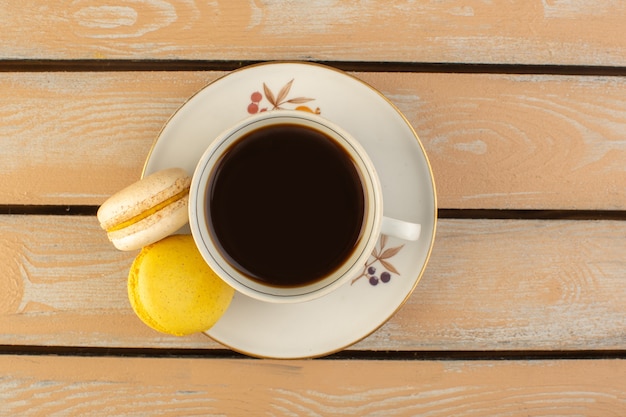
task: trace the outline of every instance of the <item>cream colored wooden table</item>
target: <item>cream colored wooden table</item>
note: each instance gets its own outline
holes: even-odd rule
[[[626,34],[626,2],[566,0],[503,1],[317,1],[7,0],[0,2],[0,352],[0,416],[279,415],[354,415],[503,416],[555,415],[626,416]],[[202,335],[182,338],[166,337],[145,327],[133,314],[126,297],[126,273],[135,254],[117,252],[96,224],[95,211],[108,195],[139,178],[148,150],[169,116],[193,93],[219,76],[248,63],[274,60],[324,61],[370,83],[396,104],[419,134],[431,162],[437,187],[440,216],[436,241],[426,272],[410,299],[385,326],[350,348],[325,358],[289,361],[252,359],[230,351]]]

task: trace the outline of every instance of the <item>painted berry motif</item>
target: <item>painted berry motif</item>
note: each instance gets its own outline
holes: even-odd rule
[[[256,91],[251,94],[250,99],[251,101],[248,105],[247,109],[248,113],[253,114],[270,110],[285,109],[287,108],[319,114],[321,113],[319,107],[314,109],[303,104],[316,100],[315,99],[306,97],[297,97],[289,98],[289,93],[291,89],[294,79],[292,79],[279,90],[278,94],[274,94],[270,88],[263,82],[263,93]]]
[[[381,235],[378,245],[371,254],[369,260],[365,265],[361,274],[352,280],[351,285],[362,278],[367,278],[370,285],[375,286],[381,283],[385,284],[390,282],[392,277],[395,275],[400,275],[399,271],[394,266],[389,260],[400,252],[404,245],[388,248],[386,247],[388,239],[387,235]]]

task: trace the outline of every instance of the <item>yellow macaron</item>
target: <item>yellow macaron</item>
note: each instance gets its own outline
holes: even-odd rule
[[[205,331],[212,327],[226,311],[234,295],[234,290],[213,272],[203,259],[196,246],[191,235],[172,235],[143,248],[132,264],[128,279],[128,294],[131,305],[138,317],[151,328],[164,333],[180,336]]]
[[[134,183],[114,194],[103,203],[98,210],[97,217],[101,226],[107,233],[109,239],[115,247],[121,250],[135,250],[155,242],[177,231],[188,222],[188,210],[189,190],[191,179],[184,169],[176,168],[169,168],[154,173]]]

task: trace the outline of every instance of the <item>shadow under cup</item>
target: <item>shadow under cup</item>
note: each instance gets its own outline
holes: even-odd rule
[[[298,111],[278,110],[252,116],[221,135],[209,146],[196,167],[190,191],[190,226],[200,252],[216,273],[237,290],[251,297],[272,302],[292,302],[305,301],[326,294],[358,274],[377,242],[382,215],[381,191],[374,167],[360,145],[343,130],[318,116]]]

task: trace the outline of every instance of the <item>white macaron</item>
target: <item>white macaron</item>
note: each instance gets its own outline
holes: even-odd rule
[[[176,232],[188,222],[188,210],[189,190],[191,179],[184,169],[176,168],[169,168],[149,175],[114,194],[101,205],[97,213],[97,217],[101,226],[107,233],[109,239],[117,249],[127,251],[139,249],[162,239]]]

